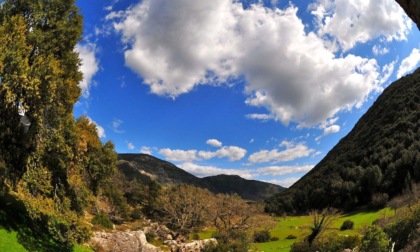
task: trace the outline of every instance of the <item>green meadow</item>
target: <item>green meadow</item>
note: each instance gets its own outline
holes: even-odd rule
[[[255,251],[274,252],[286,252],[290,250],[290,246],[294,243],[302,240],[310,234],[313,221],[312,216],[289,216],[284,218],[280,217],[274,217],[278,224],[270,232],[272,237],[278,237],[279,241],[272,241],[265,243],[254,243],[251,248]],[[364,227],[371,225],[372,222],[383,216],[393,216],[393,211],[387,208],[378,211],[362,212],[355,212],[338,215],[329,228],[324,232],[330,232],[337,231],[341,235],[353,235],[362,234]],[[350,220],[354,222],[354,230],[339,231],[341,226],[345,220]],[[297,237],[296,239],[286,239],[289,235],[293,235]]]
[[[253,243],[251,249],[255,251],[274,252],[286,252],[290,250],[290,246],[294,243],[303,240],[306,236],[310,234],[310,230],[313,220],[311,216],[289,216],[285,217],[272,217],[276,220],[277,224],[270,232],[272,237],[278,237],[279,241],[272,241],[264,243]],[[354,235],[361,234],[364,228],[379,218],[385,216],[389,217],[394,215],[393,211],[387,208],[378,211],[364,212],[355,212],[338,215],[334,221],[326,232],[331,232],[335,231],[339,233],[339,235]],[[20,240],[23,237],[18,233],[21,232],[12,229],[8,229],[4,228],[0,228],[0,251],[4,251],[23,252],[30,251],[23,246]],[[350,220],[354,222],[354,229],[352,230],[340,231],[340,227],[345,220]],[[82,245],[79,245],[73,248],[73,252],[89,252],[93,251],[87,247]],[[208,230],[199,233],[200,239],[210,238],[215,230]],[[297,237],[296,239],[286,239],[289,235],[293,235]]]

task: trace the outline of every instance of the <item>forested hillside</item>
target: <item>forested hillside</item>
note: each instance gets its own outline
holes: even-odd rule
[[[267,210],[273,212],[302,212],[311,209],[321,209],[329,206],[348,209],[374,201],[378,203],[382,203],[406,190],[410,190],[412,183],[420,181],[420,68],[412,74],[402,78],[389,86],[362,118],[358,121],[353,130],[334,147],[318,165],[289,189],[267,200]]]
[[[177,167],[171,163],[167,162],[146,154],[119,154],[117,166],[120,171],[130,180],[134,179],[140,181],[145,185],[153,181],[166,186],[170,185],[185,184],[197,186],[206,189],[215,194],[223,193],[228,194],[237,194],[242,198],[246,200],[257,201],[263,200],[285,189],[280,186],[264,182],[252,180],[247,180],[235,175],[221,175],[199,178]]]

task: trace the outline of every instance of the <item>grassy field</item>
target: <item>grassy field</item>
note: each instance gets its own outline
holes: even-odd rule
[[[270,232],[272,237],[278,237],[279,241],[274,241],[263,243],[253,244],[252,249],[256,251],[273,252],[285,252],[289,251],[291,245],[296,242],[303,240],[306,236],[310,234],[310,230],[313,220],[311,216],[294,216],[284,218],[276,217],[277,225]],[[388,216],[392,216],[393,212],[388,209],[383,209],[378,211],[364,212],[356,212],[339,215],[326,232],[338,231],[340,235],[353,235],[360,234],[365,226],[371,225],[373,221],[385,215]],[[350,220],[354,222],[354,230],[339,231],[340,228],[342,224],[345,220]],[[285,238],[290,235],[294,235],[298,238],[290,240]]]
[[[253,244],[251,248],[255,251],[274,252],[285,252],[289,251],[291,245],[296,242],[304,239],[310,232],[310,228],[312,224],[313,220],[311,216],[289,216],[285,218],[279,217],[274,218],[277,223],[276,227],[271,230],[271,236],[280,238],[278,239],[280,240],[263,243]],[[384,216],[393,216],[394,212],[386,208],[378,211],[346,213],[338,216],[331,226],[326,232],[338,231],[340,235],[353,235],[360,234],[365,226],[371,225],[373,221]],[[0,227],[0,251],[26,252],[31,250],[25,248],[20,241],[22,238],[21,234],[14,230],[9,228]],[[345,220],[349,220],[353,221],[355,226],[353,230],[339,231],[340,228],[342,224]],[[83,245],[79,245],[73,248],[73,252],[91,252],[91,249]],[[211,238],[214,230],[209,230],[198,233],[201,239]],[[286,239],[288,235],[293,235],[297,237],[296,239]]]
[[[5,252],[26,252],[31,251],[27,249],[19,242],[18,237],[18,232],[14,231],[9,231],[5,229],[0,228],[0,251]],[[73,248],[73,252],[91,252],[94,250],[92,250],[88,247],[82,245],[78,245]]]

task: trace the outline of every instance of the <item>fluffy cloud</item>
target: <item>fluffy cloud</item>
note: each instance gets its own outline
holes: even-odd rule
[[[152,155],[152,148],[151,148],[147,146],[142,146],[140,150],[140,153],[151,155]]]
[[[290,177],[292,178],[288,178],[281,180],[265,180],[265,182],[266,182],[279,185],[287,188],[294,184],[294,183],[300,179],[300,177]]]
[[[374,45],[372,49],[372,51],[374,54],[375,55],[384,55],[388,53],[389,53],[389,49],[387,47],[383,47],[379,45]]]
[[[214,147],[220,147],[222,146],[222,142],[221,142],[216,139],[210,139],[206,141],[206,144],[210,145]]]
[[[264,119],[273,118],[287,124],[292,120],[304,126],[313,126],[331,117],[339,111],[361,105],[371,91],[378,88],[379,69],[375,60],[371,60],[349,54],[344,57],[338,57],[325,47],[325,40],[313,32],[305,32],[305,26],[297,15],[297,8],[292,6],[282,9],[269,9],[259,5],[253,5],[245,10],[240,2],[228,0],[171,0],[145,0],[121,13],[111,12],[107,18],[113,20],[115,29],[122,34],[122,39],[127,45],[125,52],[126,65],[143,77],[145,83],[149,85],[152,93],[174,97],[191,91],[195,86],[207,84],[218,85],[238,76],[245,76],[247,83],[246,92],[250,97],[246,100],[246,104],[267,108],[270,115],[250,115],[249,118]],[[340,43],[347,48],[357,42],[365,41],[375,36],[383,35],[390,39],[403,39],[409,23],[401,17],[402,11],[387,0],[385,4],[375,5],[375,10],[366,14],[374,4],[373,0],[360,3],[362,7],[353,10],[346,1],[342,0],[344,6],[361,17],[363,22],[367,22],[367,16],[373,16],[375,26],[367,37],[357,36],[354,42],[338,31],[348,32],[348,29],[342,29],[339,17],[344,20],[342,11],[327,1],[320,1],[315,7],[319,13],[321,34],[331,34],[339,39]],[[329,17],[326,10],[332,10],[338,14]],[[395,22],[388,21],[387,16],[395,18]],[[357,34],[368,28],[363,26]],[[320,11],[325,4],[324,12]]]
[[[213,176],[222,174],[229,175],[237,175],[243,178],[247,179],[251,179],[255,177],[256,175],[252,170],[238,169],[224,169],[212,166],[203,166],[188,162],[180,165],[179,166],[179,167],[192,174],[198,177],[202,177]]]
[[[198,156],[204,159],[210,159],[216,157],[221,158],[226,157],[231,161],[236,161],[241,159],[245,156],[247,152],[245,149],[235,146],[225,146],[220,149],[216,151],[213,152],[209,151],[202,151],[198,152]]]
[[[399,68],[397,73],[397,77],[400,78],[404,75],[410,72],[416,68],[420,61],[420,50],[416,48],[414,48],[410,55],[406,58],[402,60],[402,62]]]
[[[162,155],[168,160],[176,162],[190,162],[200,160],[206,160],[211,159],[216,157],[219,158],[227,158],[231,161],[236,161],[241,159],[245,156],[247,152],[245,149],[235,146],[225,146],[215,151],[208,151],[186,150],[172,150],[168,148],[162,149],[158,153]]]
[[[159,150],[159,154],[163,155],[167,160],[175,162],[191,162],[195,160],[199,160],[199,158],[197,156],[197,150],[183,150],[175,149],[177,150],[172,150],[168,148],[163,149]]]
[[[89,97],[90,92],[90,88],[92,84],[92,80],[95,75],[99,69],[99,64],[95,54],[96,47],[93,43],[89,43],[84,45],[77,44],[75,49],[79,54],[81,61],[80,71],[83,73],[83,80],[79,84],[79,86],[82,90],[82,96],[86,98]]]
[[[257,169],[257,172],[261,173],[265,175],[281,176],[282,175],[297,173],[301,173],[303,172],[305,173],[311,170],[314,166],[312,165],[306,165],[304,166],[271,166]]]
[[[406,40],[409,32],[413,24],[406,15],[401,7],[393,0],[383,0],[380,4],[375,0],[317,0],[317,3],[311,5],[312,13],[318,18],[319,32],[320,36],[329,35],[336,38],[342,49],[346,51],[352,48],[358,43],[364,43],[375,38],[382,37],[389,41],[396,40]]]
[[[96,127],[96,128],[99,138],[105,138],[106,136],[104,128],[94,121],[89,117],[87,117],[89,121],[95,125]]]
[[[128,149],[131,150],[135,149],[135,145],[134,144],[130,142],[126,142],[127,146]]]
[[[121,124],[122,126],[123,121],[119,119],[115,119],[112,121],[112,125],[111,125],[114,132],[119,134],[124,133],[124,131],[120,129]]]
[[[248,160],[252,163],[257,163],[276,162],[274,163],[290,161],[300,158],[310,156],[316,150],[308,148],[305,144],[301,143],[294,145],[288,142],[281,145],[282,146],[286,146],[286,150],[279,151],[278,149],[268,150],[262,150],[258,152],[251,154]]]

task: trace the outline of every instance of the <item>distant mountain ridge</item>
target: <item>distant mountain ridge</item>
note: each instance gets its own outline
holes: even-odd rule
[[[146,154],[119,154],[118,157],[117,167],[127,178],[132,179],[136,178],[144,183],[148,183],[152,180],[164,185],[177,184],[188,184],[207,189],[214,193],[236,193],[245,200],[258,201],[263,200],[272,196],[277,193],[281,192],[284,188],[280,186],[264,182],[253,180],[247,180],[235,175],[221,175],[199,178],[178,167],[171,163]]]
[[[308,173],[288,189],[266,201],[268,210],[277,213],[284,212],[301,212],[328,207],[345,208],[350,209],[356,206],[374,203],[382,203],[403,192],[411,189],[412,183],[420,181],[420,67],[412,74],[406,76],[388,86],[371,107],[360,119],[350,133],[346,136]]]

